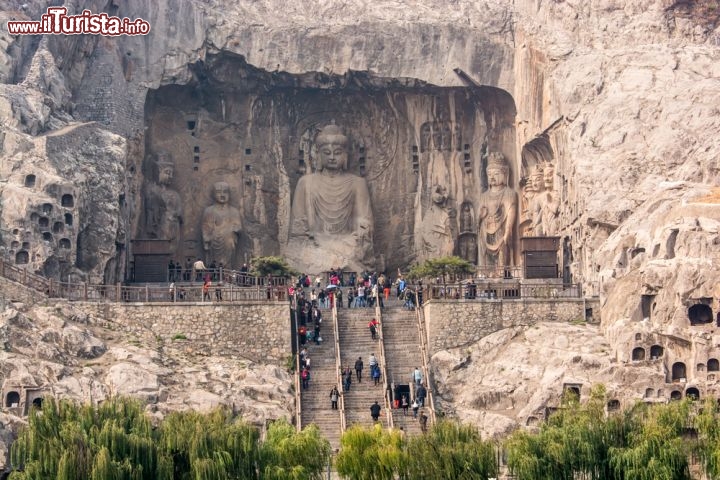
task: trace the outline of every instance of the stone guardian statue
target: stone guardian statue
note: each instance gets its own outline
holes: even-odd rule
[[[238,209],[230,205],[230,186],[224,182],[218,182],[214,184],[213,195],[215,203],[204,210],[201,224],[203,247],[205,254],[206,265],[214,262],[218,267],[230,268],[234,266],[234,257],[238,241],[242,228],[241,214]]]
[[[418,247],[417,257],[420,262],[430,258],[443,257],[453,255],[455,245],[451,225],[450,214],[447,209],[446,205],[448,198],[445,188],[440,185],[436,185],[433,190],[431,197],[432,203],[422,219],[417,237]]]
[[[302,271],[318,273],[335,268],[359,272],[376,267],[373,245],[373,233],[374,221],[369,192],[365,178],[346,172],[349,153],[349,139],[337,125],[328,125],[320,130],[314,140],[319,161],[319,171],[302,176],[299,180],[294,193],[291,211],[291,224],[287,252],[287,257],[294,266]]]
[[[518,194],[507,185],[508,181],[509,165],[501,152],[493,152],[488,155],[488,162],[486,171],[489,185],[488,189],[480,195],[478,203],[479,207],[478,222],[479,229],[478,240],[478,262],[480,266],[497,267],[511,266],[513,262],[513,232],[517,214],[518,204]]]
[[[170,240],[170,254],[177,252],[180,235],[180,228],[183,222],[183,208],[179,193],[170,187],[174,174],[175,165],[169,152],[159,151],[153,166],[155,181],[146,183],[143,198],[143,205],[144,223],[143,227],[145,239]]]

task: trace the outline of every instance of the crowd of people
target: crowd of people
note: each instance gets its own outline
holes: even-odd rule
[[[347,308],[360,308],[378,305],[382,308],[392,294],[401,301],[403,306],[411,309],[422,303],[422,284],[412,287],[400,275],[394,282],[383,274],[364,272],[360,275],[348,274],[333,270],[325,278],[321,277],[312,278],[307,275],[300,275],[297,281],[289,290],[289,294],[294,298],[297,315],[301,383],[303,389],[310,388],[311,370],[311,362],[308,347],[313,344],[320,345],[322,341],[321,333],[323,309],[331,308],[335,305],[339,308],[345,307],[343,300],[343,289],[346,293]],[[402,393],[395,391],[393,408],[402,408],[404,415],[408,415],[411,407],[413,418],[418,419],[422,432],[426,431],[428,418],[423,409],[427,395],[427,388],[423,382],[422,371],[416,367],[411,373],[411,383],[414,388]],[[358,384],[363,383],[366,363],[361,355],[354,361],[354,365],[345,365],[340,368],[341,385],[333,386],[329,393],[330,409],[338,409],[338,403],[342,395],[350,391],[354,380]],[[373,352],[367,359],[368,376],[374,387],[381,386],[382,368]],[[370,317],[367,326],[372,340],[380,339],[378,318]],[[371,417],[375,422],[379,421],[382,407],[376,400],[370,407]],[[411,397],[410,391],[415,392]]]

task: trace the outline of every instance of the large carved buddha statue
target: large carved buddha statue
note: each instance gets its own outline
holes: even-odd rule
[[[482,266],[502,267],[512,265],[513,233],[518,207],[518,194],[507,185],[509,169],[508,165],[502,153],[493,152],[489,154],[486,172],[489,186],[487,190],[480,195],[479,206],[478,264]]]
[[[231,268],[235,266],[233,262],[239,237],[242,227],[242,221],[240,211],[229,204],[230,198],[230,186],[225,182],[216,182],[213,187],[214,204],[206,208],[203,213],[201,226],[202,232],[203,248],[208,265],[214,263],[219,267]]]
[[[291,211],[291,225],[287,253],[287,257],[296,268],[309,272],[319,272],[338,267],[359,272],[367,268],[374,268],[373,233],[373,215],[367,183],[365,179],[347,172],[349,140],[337,125],[329,125],[320,130],[315,139],[316,152],[319,158],[319,171],[302,176],[295,189]]]

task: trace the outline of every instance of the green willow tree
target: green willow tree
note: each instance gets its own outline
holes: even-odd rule
[[[180,412],[169,414],[157,428],[153,428],[139,401],[115,397],[97,407],[87,406],[80,407],[68,401],[57,402],[50,397],[44,401],[42,411],[31,411],[27,428],[22,431],[11,449],[11,460],[15,470],[10,475],[11,480],[75,480],[79,479],[102,480],[258,480],[318,480],[329,460],[330,449],[328,441],[321,438],[315,427],[298,433],[285,421],[274,422],[269,428],[266,442],[262,443],[257,429],[232,415],[228,409],[219,409],[207,415],[191,412]]]
[[[595,386],[592,391],[590,400],[583,405],[571,397],[564,399],[561,409],[550,417],[536,434],[518,430],[505,443],[508,454],[508,467],[521,480],[685,480],[690,478],[688,460],[692,445],[684,441],[683,434],[690,423],[690,405],[688,401],[654,406],[640,404],[624,412],[605,415],[604,408],[606,399],[604,386]]]
[[[389,480],[397,478],[404,480],[424,479],[455,480],[485,479],[497,476],[498,468],[495,453],[496,449],[494,443],[483,441],[475,428],[448,421],[441,421],[431,427],[426,435],[410,437],[406,440],[398,430],[383,430],[378,424],[371,429],[355,426],[347,430],[340,441],[342,446],[335,463],[338,472],[342,477],[354,480]]]

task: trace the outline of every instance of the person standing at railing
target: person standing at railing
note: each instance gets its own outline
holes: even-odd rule
[[[175,302],[175,284],[176,283],[172,282],[169,287],[169,292],[168,290],[169,297],[169,301],[173,302],[174,300]]]
[[[207,300],[207,301],[211,301],[210,291],[210,287],[211,283],[209,280],[205,280],[205,281],[202,288],[203,298],[203,302]]]

